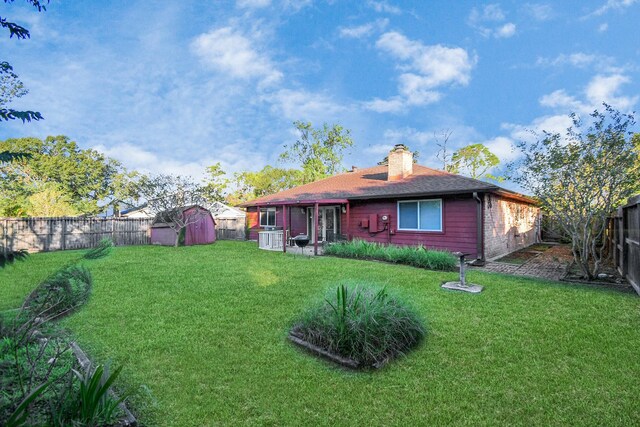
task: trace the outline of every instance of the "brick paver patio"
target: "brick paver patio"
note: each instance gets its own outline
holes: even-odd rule
[[[570,248],[565,245],[556,245],[532,258],[523,264],[519,265],[501,262],[490,261],[483,267],[473,267],[481,270],[516,275],[540,278],[558,281],[564,277],[567,268],[573,259]]]

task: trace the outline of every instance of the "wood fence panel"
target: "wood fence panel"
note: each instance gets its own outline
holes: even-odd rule
[[[640,293],[640,195],[630,198],[627,205],[619,209],[614,221],[614,261],[617,268],[621,275],[627,279],[639,295]]]
[[[216,239],[223,240],[246,240],[245,218],[230,218],[228,219],[216,219]]]
[[[62,217],[50,218],[39,218],[5,218],[0,220],[0,245],[3,252],[25,249],[30,252],[49,251],[72,249],[83,249],[97,246],[102,239],[109,238],[117,245],[140,245],[149,244],[149,229],[153,219],[141,218],[115,218],[111,219],[95,218]]]

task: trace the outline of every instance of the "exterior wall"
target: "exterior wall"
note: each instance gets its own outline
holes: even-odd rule
[[[307,234],[306,211],[306,206],[291,206],[287,208],[288,214],[287,225],[290,229],[292,238],[300,234]],[[256,207],[248,207],[246,214],[247,225],[249,229],[249,240],[258,240],[258,232],[263,229],[259,224],[259,217]],[[282,215],[283,211],[283,207],[279,206],[276,209],[276,228],[282,228],[284,223]]]
[[[177,237],[175,232],[169,227],[151,227],[151,244],[156,245],[172,246],[176,244],[175,243]]]
[[[538,237],[540,209],[530,204],[505,198],[494,194],[484,194],[484,219],[485,253],[485,259],[494,259],[530,245],[536,243]]]
[[[258,240],[258,232],[263,229],[259,224],[259,215],[256,207],[251,207],[247,209],[246,217],[247,219],[247,225],[249,228],[249,240]],[[282,211],[282,207],[278,206],[276,209],[276,228],[282,228],[283,224]],[[269,206],[263,206],[260,208],[265,208]]]
[[[200,244],[207,244],[215,242],[216,238],[215,227],[215,223],[210,213],[207,212],[205,215],[200,215],[196,222],[187,225],[185,232],[185,246]],[[187,210],[184,215],[190,215],[193,210]]]
[[[458,251],[469,254],[469,258],[477,257],[477,202],[470,196],[443,198],[443,228],[442,232],[416,231],[397,231],[397,200],[350,202],[350,221],[348,232],[350,237],[387,244],[408,245],[422,245],[429,248],[452,251]],[[371,214],[384,215],[390,215],[390,223],[386,230],[376,233],[370,233],[368,229],[361,226],[363,220],[368,220]],[[346,215],[342,214],[342,233],[347,233],[346,222]],[[379,222],[379,229],[384,228],[383,224]]]
[[[303,208],[295,206],[288,209],[289,213],[290,213],[288,222],[291,232],[291,237],[294,237],[300,234],[307,234],[307,218],[306,207]]]

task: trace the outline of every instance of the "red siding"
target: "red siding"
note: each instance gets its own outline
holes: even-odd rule
[[[306,215],[306,211],[303,212],[301,207],[288,207],[287,211],[289,215],[287,223],[289,228],[291,229],[291,235],[295,236],[301,233],[303,234],[307,234]],[[259,226],[259,217],[255,207],[251,207],[247,209],[247,214],[246,218],[249,229],[249,240],[258,240],[258,232],[263,229]],[[276,227],[283,228],[283,220],[282,216],[283,208],[280,206],[276,208]]]
[[[443,198],[443,232],[397,231],[397,200],[390,200],[363,202],[351,202],[349,233],[351,237],[382,243],[390,243],[400,245],[422,245],[426,247],[468,253],[473,257],[477,257],[477,235],[476,216],[477,202],[471,198]],[[369,220],[371,214],[390,215],[390,223],[386,230],[376,233],[370,233],[369,228],[365,228],[360,225],[362,220]],[[377,228],[382,230],[385,226],[379,221]],[[341,217],[346,222],[346,214]],[[347,231],[343,222],[343,232]]]
[[[350,222],[348,231],[351,238],[357,238],[386,244],[390,243],[400,245],[421,245],[430,248],[461,252],[471,254],[468,258],[477,257],[477,203],[472,197],[443,197],[443,232],[397,231],[397,200],[355,201],[350,202]],[[306,214],[297,206],[288,208],[290,215],[288,223],[291,228],[291,235],[295,236],[301,233],[307,233]],[[370,219],[370,215],[390,215],[389,225],[385,231],[383,223],[378,223],[377,228],[382,231],[375,233],[370,233],[368,228],[360,227],[361,221]],[[247,223],[250,228],[250,239],[257,240],[260,228],[256,208],[251,206],[247,211]],[[276,213],[276,227],[282,227],[282,207],[278,206]],[[341,213],[341,234],[347,234],[346,213]]]
[[[294,237],[300,234],[307,234],[307,225],[306,208],[292,207],[287,209],[291,212],[289,218],[290,218],[289,225],[290,223],[291,236]]]
[[[258,232],[262,230],[259,224],[259,218],[256,207],[251,207],[247,209],[246,221],[247,219],[247,225],[249,228],[249,240],[258,240]],[[282,211],[282,206],[276,208],[276,227],[282,228],[283,224]]]

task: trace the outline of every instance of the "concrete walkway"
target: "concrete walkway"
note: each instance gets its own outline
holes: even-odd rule
[[[570,248],[565,245],[555,245],[524,263],[525,264],[519,265],[501,262],[490,261],[483,267],[471,267],[474,269],[500,273],[539,278],[557,281],[561,280],[565,275],[568,266],[572,262],[573,258]]]

